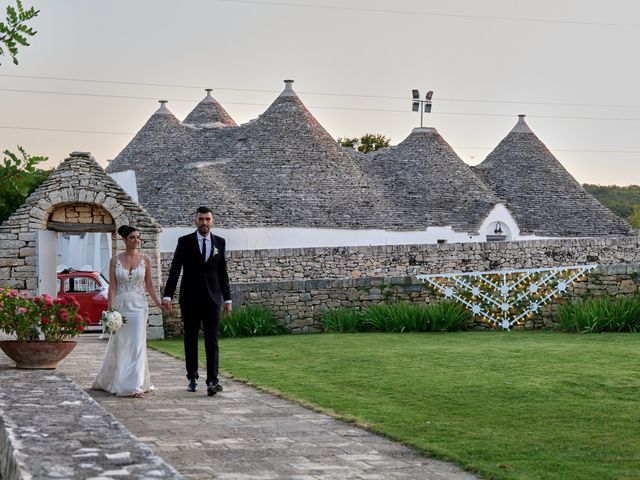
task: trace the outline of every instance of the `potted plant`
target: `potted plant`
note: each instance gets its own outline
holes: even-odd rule
[[[53,298],[48,295],[33,296],[13,290],[0,288],[0,331],[16,339],[0,341],[0,349],[15,362],[18,368],[56,368],[59,362],[71,352],[77,343],[70,339],[75,337],[84,330],[87,320],[78,313],[80,306],[74,298]]]

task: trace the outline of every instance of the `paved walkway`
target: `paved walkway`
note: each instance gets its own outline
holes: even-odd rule
[[[129,430],[186,478],[195,479],[252,480],[392,480],[401,479],[468,480],[477,478],[453,465],[421,456],[409,449],[381,437],[232,380],[221,378],[224,393],[208,398],[202,384],[196,393],[187,393],[183,362],[150,349],[149,359],[152,382],[157,389],[144,399],[117,398],[104,392],[88,390],[89,394]],[[107,343],[93,334],[82,336],[76,349],[61,364],[59,369],[79,384],[81,388],[87,389],[99,368]]]

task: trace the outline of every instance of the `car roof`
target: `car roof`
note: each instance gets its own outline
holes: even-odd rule
[[[72,269],[65,269],[59,272],[58,271],[58,275],[66,275],[78,273],[83,274],[99,274],[99,272],[95,271],[80,270]]]

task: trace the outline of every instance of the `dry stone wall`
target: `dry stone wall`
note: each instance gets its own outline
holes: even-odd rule
[[[273,282],[256,284],[235,284],[234,289],[234,296],[237,303],[244,305],[259,305],[269,309],[291,332],[316,332],[322,329],[322,313],[328,310],[339,308],[363,310],[372,305],[396,303],[418,303],[427,304],[442,301],[443,297],[429,286],[413,277],[374,277],[372,278]],[[515,328],[537,329],[553,327],[557,321],[557,307],[580,298],[606,296],[630,296],[639,294],[640,282],[640,264],[622,264],[613,266],[603,266],[589,273],[576,282],[565,295],[556,298],[555,302],[545,304],[539,314],[530,317]],[[496,328],[496,327],[479,316],[474,318],[474,329]]]
[[[439,301],[443,298],[415,279],[415,275],[594,264],[601,265],[581,280],[560,302],[583,296],[636,294],[638,290],[637,278],[640,273],[640,237],[600,238],[457,244],[264,250],[228,252],[227,260],[232,287],[232,296],[236,307],[244,304],[261,305],[272,310],[280,321],[294,332],[317,331],[321,326],[320,315],[327,309],[342,307],[361,309],[377,303],[410,302],[414,303]],[[556,306],[548,304],[542,314],[525,324],[525,328],[539,328],[552,325]],[[175,334],[180,334],[179,314],[176,310],[172,318],[165,319],[165,327]],[[173,253],[162,253],[163,270],[168,271]]]

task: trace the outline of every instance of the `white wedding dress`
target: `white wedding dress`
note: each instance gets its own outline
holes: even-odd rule
[[[126,322],[116,333],[110,336],[102,367],[92,385],[91,389],[98,389],[113,393],[119,396],[130,396],[149,391],[153,389],[150,383],[146,346],[146,333],[148,310],[144,281],[145,275],[145,261],[141,261],[139,266],[129,272],[121,264],[116,258],[115,272],[116,280],[116,293],[114,301],[114,307],[125,318]]]

